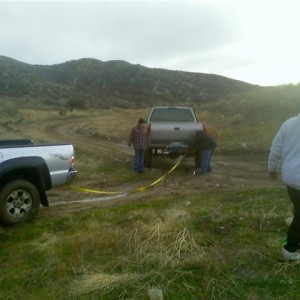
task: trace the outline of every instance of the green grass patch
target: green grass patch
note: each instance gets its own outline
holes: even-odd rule
[[[0,249],[1,264],[0,293],[1,299],[17,299],[21,297],[28,299],[44,298],[73,299],[148,299],[148,289],[155,287],[161,290],[165,299],[292,299],[299,293],[298,279],[300,274],[298,263],[279,263],[276,258],[286,231],[285,218],[288,214],[288,202],[285,188],[277,189],[254,189],[214,191],[203,191],[191,198],[182,195],[148,201],[143,203],[126,205],[108,209],[95,209],[91,211],[77,212],[67,217],[54,217],[50,219],[37,219],[30,223],[10,228],[0,227],[1,244]]]

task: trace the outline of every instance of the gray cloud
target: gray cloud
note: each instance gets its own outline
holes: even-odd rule
[[[192,53],[217,47],[221,44],[231,41],[234,28],[230,27],[228,17],[224,17],[220,11],[201,5],[178,3],[94,3],[53,3],[19,3],[15,4],[3,3],[0,14],[2,48],[7,54],[14,53],[19,57],[33,63],[50,63],[80,56],[91,56],[101,59],[127,59],[131,61],[142,61],[158,63],[160,60],[186,53]],[[16,44],[23,50],[17,51]]]
[[[291,0],[279,0],[271,4],[267,0],[223,1],[212,0],[208,1],[176,1],[162,2],[126,1],[62,2],[58,1],[10,2],[0,0],[0,55],[5,55],[32,64],[55,64],[74,59],[89,57],[105,61],[116,59],[125,60],[131,63],[137,63],[150,67],[163,68],[199,72],[214,73],[250,82],[264,84],[274,76],[274,72],[264,75],[270,77],[258,82],[254,72],[261,73],[259,67],[272,69],[273,65],[281,65],[286,71],[285,62],[277,63],[287,55],[296,58],[293,68],[299,70],[300,60],[293,54],[300,50],[300,43],[296,40],[299,33],[299,18],[295,13],[300,6]],[[272,79],[276,83],[295,79],[291,77]],[[295,71],[289,73],[297,76]]]

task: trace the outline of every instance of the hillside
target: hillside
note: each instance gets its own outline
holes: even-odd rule
[[[34,100],[34,103],[56,106],[67,106],[73,108],[81,108],[90,107],[107,108],[114,106],[126,108],[135,107],[146,107],[163,103],[174,104],[192,104],[222,99],[234,94],[257,89],[258,86],[216,75],[146,68],[140,65],[133,65],[124,61],[112,61],[104,62],[93,59],[83,59],[70,61],[60,64],[47,66],[26,64],[0,55],[0,97],[22,97],[25,102]]]

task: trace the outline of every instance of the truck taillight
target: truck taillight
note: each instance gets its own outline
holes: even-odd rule
[[[208,132],[207,129],[207,125],[206,127],[205,123],[203,123],[203,130],[206,134]]]
[[[72,166],[76,165],[75,164],[75,157],[73,154],[70,160]]]

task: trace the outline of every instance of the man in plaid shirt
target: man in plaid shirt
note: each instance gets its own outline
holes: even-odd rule
[[[143,173],[144,165],[144,157],[145,151],[148,147],[150,142],[150,136],[148,131],[146,127],[146,120],[145,120],[141,118],[136,126],[132,128],[129,138],[128,142],[128,146],[131,147],[132,144],[135,151],[134,167],[134,171],[138,173]]]

